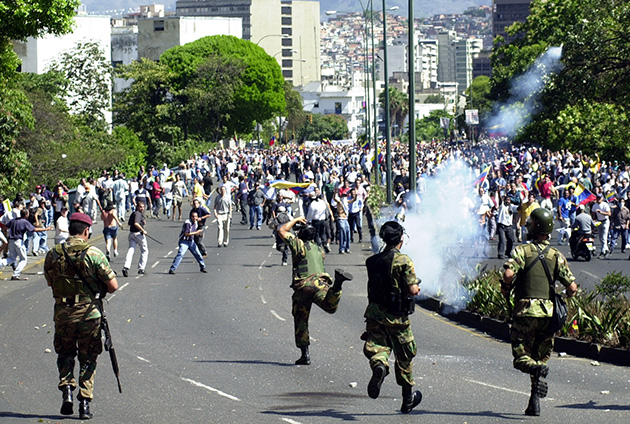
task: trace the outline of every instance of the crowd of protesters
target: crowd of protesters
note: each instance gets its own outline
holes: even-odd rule
[[[41,255],[49,248],[48,231],[55,230],[54,243],[63,242],[68,236],[67,214],[78,210],[103,221],[108,257],[118,255],[117,240],[118,227],[142,202],[150,218],[182,221],[182,204],[189,201],[203,230],[206,218],[216,219],[217,247],[228,247],[232,215],[240,215],[240,224],[257,231],[268,225],[272,230],[291,217],[303,216],[317,229],[317,241],[327,253],[335,246],[339,254],[350,253],[352,245],[374,235],[375,227],[367,202],[375,169],[380,173],[380,181],[386,181],[385,160],[374,167],[374,151],[361,149],[356,143],[328,144],[306,146],[288,145],[266,149],[250,148],[216,149],[191,157],[172,168],[167,165],[141,167],[135,176],[104,172],[97,178],[83,178],[71,197],[71,189],[60,180],[53,188],[39,184],[31,194],[2,202],[0,211],[2,266],[13,265],[15,278],[19,279],[29,251],[34,256]],[[477,215],[488,240],[498,239],[497,258],[508,256],[517,241],[524,241],[526,222],[530,212],[540,206],[547,208],[557,216],[558,243],[568,243],[577,215],[582,212],[592,215],[599,237],[599,258],[606,258],[619,246],[621,253],[630,248],[630,214],[627,205],[629,191],[630,165],[616,161],[608,162],[576,152],[563,151],[555,152],[532,146],[514,146],[503,140],[483,140],[475,144],[441,142],[423,143],[418,147],[415,173],[409,171],[409,154],[406,144],[393,143],[391,159],[395,217],[401,220],[416,207],[421,208],[423,194],[447,159],[467,161],[471,171],[471,191],[475,193],[464,205]],[[207,255],[201,230],[192,236],[202,256]],[[277,239],[276,248],[283,253],[283,264],[286,264],[286,246]],[[486,248],[485,255],[494,256]],[[409,191],[415,184],[416,192]]]

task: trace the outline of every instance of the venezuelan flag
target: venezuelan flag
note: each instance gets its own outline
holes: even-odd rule
[[[490,170],[491,166],[492,165],[488,165],[481,173],[477,179],[473,182],[473,185],[475,188],[481,185],[485,180]]]
[[[277,189],[288,189],[296,193],[300,193],[309,187],[313,183],[309,182],[305,183],[300,183],[292,182],[284,180],[275,180],[270,182],[271,186]]]
[[[578,200],[577,204],[580,205],[588,204],[589,203],[596,200],[596,196],[593,194],[581,184],[578,184],[575,189],[574,195],[575,194],[576,195]]]
[[[607,201],[610,202],[616,199],[616,195],[615,191],[611,191],[613,190],[609,191],[607,195],[606,196]]]
[[[366,139],[361,142],[360,147],[363,149],[368,149],[370,147],[370,143],[369,140]]]

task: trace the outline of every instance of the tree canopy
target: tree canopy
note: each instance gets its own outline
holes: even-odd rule
[[[520,33],[524,35],[506,46],[498,39],[493,54],[493,71],[492,88],[489,98],[500,103],[510,98],[513,93],[512,80],[523,73],[551,46],[562,47],[562,70],[547,77],[544,89],[534,101],[532,109],[540,113],[530,115],[530,123],[517,134],[516,141],[532,141],[556,149],[579,145],[584,152],[590,154],[600,152],[603,158],[630,160],[630,147],[625,138],[630,131],[628,109],[630,102],[630,2],[622,0],[572,0],[556,1],[534,0],[531,5],[531,13],[526,22],[514,24],[508,31],[512,34]]]

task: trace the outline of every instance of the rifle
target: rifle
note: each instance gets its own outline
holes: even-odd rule
[[[110,331],[108,322],[105,315],[101,299],[99,297],[98,301],[101,314],[101,330],[105,337],[105,341],[104,346],[105,350],[109,352],[110,359],[112,364],[112,368],[117,380],[117,382],[119,393],[122,393],[121,383],[119,377],[119,368],[116,355],[115,348],[114,348]]]

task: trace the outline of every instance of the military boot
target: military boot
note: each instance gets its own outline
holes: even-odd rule
[[[532,387],[532,389],[528,405],[525,411],[525,414],[529,416],[540,416],[540,406],[539,397],[537,391],[537,390]]]
[[[67,385],[62,388],[62,405],[60,410],[60,414],[65,415],[73,415],[73,396],[72,392],[73,390],[71,385]]]
[[[421,403],[422,399],[422,395],[420,391],[412,391],[410,386],[404,386],[402,389],[403,398],[401,408],[401,412],[406,414],[412,411],[415,407]]]
[[[295,362],[296,365],[310,365],[310,361],[309,348],[308,346],[303,346],[305,347],[300,347],[300,349],[302,353],[301,357],[297,360]]]
[[[549,370],[548,365],[542,364],[534,367],[531,374],[532,391],[536,391],[537,396],[540,398],[546,398],[548,391],[548,384],[544,379],[548,374]]]
[[[90,411],[89,405],[90,401],[91,400],[81,398],[79,401],[79,418],[87,420],[88,419],[92,419],[93,415]]]
[[[381,386],[387,373],[386,367],[380,363],[372,369],[372,376],[368,384],[368,388],[367,389],[369,397],[373,399],[377,399],[379,397]]]
[[[344,270],[339,269],[335,269],[335,276],[334,283],[332,287],[333,290],[337,291],[341,291],[343,282],[350,280],[354,279],[353,278],[352,274]]]

